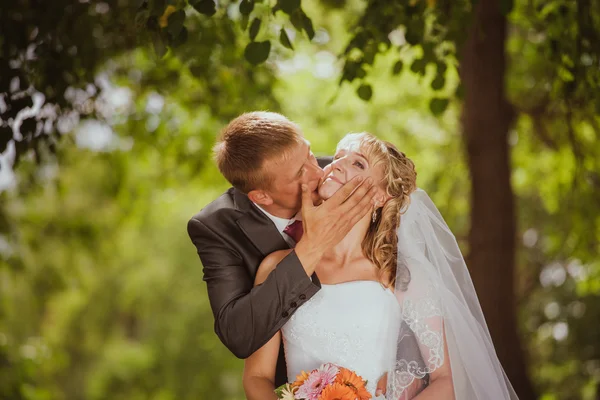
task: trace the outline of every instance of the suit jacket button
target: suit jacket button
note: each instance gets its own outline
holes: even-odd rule
[[[283,319],[284,318],[287,318],[289,315],[290,314],[286,311],[285,310],[282,314]]]
[[[300,294],[299,298],[300,300],[304,300],[306,299],[306,295],[304,294]]]
[[[290,305],[292,308],[296,308],[297,307],[297,303],[295,302],[291,302]]]

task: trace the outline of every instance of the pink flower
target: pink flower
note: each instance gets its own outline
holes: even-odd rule
[[[317,400],[324,388],[334,382],[339,370],[336,366],[330,363],[321,365],[318,369],[311,372],[311,373],[304,383],[299,387],[295,394],[296,399]]]

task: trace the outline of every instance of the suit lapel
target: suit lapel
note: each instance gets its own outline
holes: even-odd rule
[[[250,241],[261,253],[265,257],[272,252],[290,248],[289,244],[284,240],[274,224],[268,217],[252,204],[246,195],[232,187],[235,208],[243,214],[236,222],[242,231]],[[319,287],[321,287],[320,281],[316,273],[312,273],[312,281]]]
[[[242,231],[257,249],[265,256],[275,251],[290,248],[288,244],[279,232],[274,224],[268,217],[252,204],[246,195],[235,189],[234,190],[234,196],[235,206],[238,211],[242,212],[242,215],[236,222]]]

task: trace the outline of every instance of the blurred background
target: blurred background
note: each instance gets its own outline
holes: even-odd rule
[[[216,337],[199,259],[186,231],[187,219],[229,187],[211,161],[211,148],[220,129],[232,118],[247,110],[279,111],[300,125],[317,155],[332,155],[338,140],[348,132],[367,131],[394,143],[417,163],[418,185],[430,193],[462,246],[500,358],[521,399],[600,399],[600,28],[600,5],[594,0],[437,1],[281,0],[188,0],[0,0],[0,398],[13,400],[144,399],[244,399],[240,376],[244,362],[233,357]]]

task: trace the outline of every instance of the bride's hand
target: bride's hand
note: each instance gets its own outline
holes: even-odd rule
[[[385,395],[386,394],[387,384],[387,373],[385,373],[379,380],[377,386],[375,394],[375,396]]]

